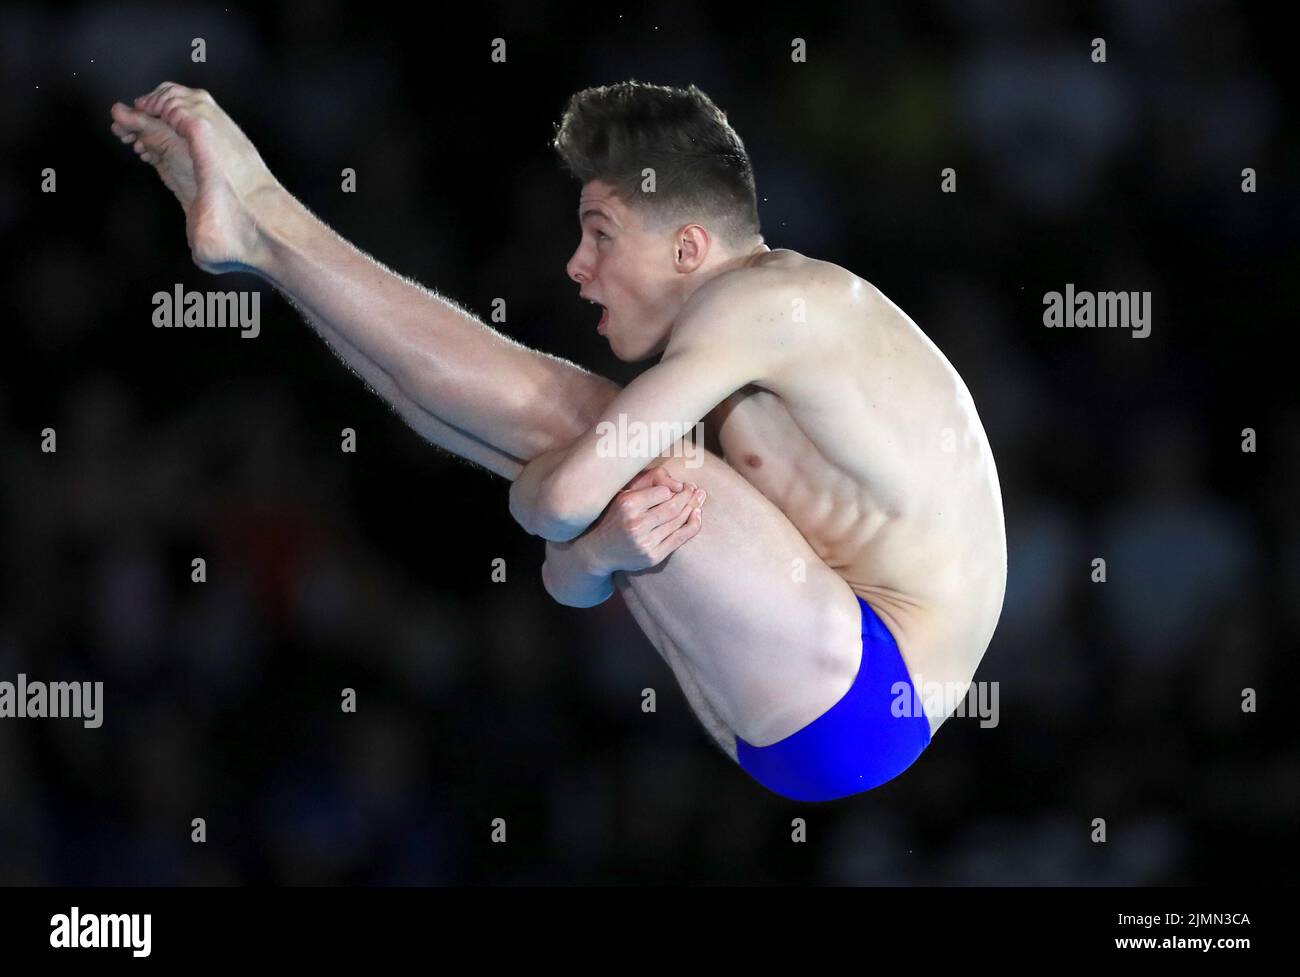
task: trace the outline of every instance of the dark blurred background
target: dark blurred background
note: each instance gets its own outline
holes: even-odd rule
[[[480,7],[466,22],[411,21],[330,3],[6,6],[0,30],[6,326],[0,348],[0,679],[104,681],[103,728],[68,720],[0,721],[0,883],[246,883],[989,882],[1178,883],[1293,879],[1300,790],[1296,729],[1286,716],[1300,642],[1300,415],[1287,351],[1297,321],[1296,56],[1267,8],[1216,2],[952,2],[817,11],[802,4],[737,20],[679,4],[599,4],[565,16],[524,3]],[[1000,725],[952,718],[912,770],[878,790],[827,806],[792,805],[760,788],[709,743],[667,670],[616,598],[588,612],[550,603],[538,577],[543,547],[509,519],[505,482],[432,449],[351,375],[273,288],[247,276],[208,277],[190,262],[180,208],[149,168],[109,133],[109,108],[169,80],[208,89],[249,135],[280,180],[329,225],[384,263],[489,317],[495,296],[508,300],[506,333],[626,383],[563,267],[577,241],[576,186],[559,171],[547,141],[571,91],[628,78],[703,88],[728,114],[754,158],[766,241],[842,264],[881,287],[939,346],[968,383],[996,453],[1006,509],[1011,573],[1001,623],[976,679],[1000,683]],[[262,334],[153,328],[151,295],[179,283],[192,290],[261,288]],[[1152,291],[1152,334],[1043,328],[1043,295],[1070,282],[1080,289]],[[793,816],[808,818],[809,843],[790,843]],[[642,688],[659,689],[658,714],[640,712]],[[939,193],[942,168],[957,169],[958,193]],[[42,168],[57,169],[57,194],[39,193]],[[339,452],[341,428],[358,430],[357,453]],[[508,844],[490,843],[492,819],[507,819]],[[208,583],[189,581],[194,556],[208,560]],[[489,61],[491,38],[507,39],[507,63]],[[339,191],[342,168],[357,169],[358,193]],[[342,688],[358,690],[358,713],[340,712]],[[190,843],[193,817],[207,819],[208,843]],[[42,428],[57,429],[58,453],[40,452]],[[191,38],[206,39],[207,63],[190,63]],[[1090,842],[1093,818],[1107,819],[1108,843]],[[1108,583],[1090,582],[1094,558],[1108,560]],[[1092,38],[1107,40],[1107,64],[1090,61]],[[1258,171],[1258,193],[1241,192],[1243,167]],[[792,38],[807,40],[807,63],[791,63]],[[1241,712],[1245,687],[1257,689],[1259,712]],[[1258,452],[1240,450],[1245,427],[1258,431]],[[506,559],[507,582],[491,582],[493,559]]]

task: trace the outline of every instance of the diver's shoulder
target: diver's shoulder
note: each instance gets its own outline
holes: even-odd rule
[[[809,257],[789,249],[773,249],[753,256],[743,265],[720,274],[699,290],[710,296],[726,293],[733,298],[743,296],[759,301],[792,292],[805,295],[816,289],[842,289],[850,287],[857,278],[845,269],[832,263]]]
[[[875,291],[874,286],[843,267],[830,261],[814,258],[789,249],[774,249],[758,256],[750,265],[738,270],[739,275],[750,273],[747,280],[753,288],[793,289],[802,293],[821,291],[842,295],[855,290]]]
[[[729,322],[736,323],[745,336],[751,337],[766,324],[778,333],[792,321],[802,323],[813,320],[802,318],[812,309],[844,311],[865,300],[874,304],[878,294],[873,286],[835,263],[811,258],[786,248],[755,254],[743,265],[721,273],[700,287],[687,302],[680,323],[688,332],[700,328],[716,335]],[[817,321],[828,324],[844,317],[819,315]]]

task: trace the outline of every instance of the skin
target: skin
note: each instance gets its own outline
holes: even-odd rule
[[[861,659],[859,595],[893,632],[914,680],[968,683],[991,639],[1005,592],[1006,554],[1000,490],[991,451],[969,393],[952,366],[912,321],[874,286],[842,268],[754,240],[730,242],[715,234],[707,218],[659,227],[600,180],[584,185],[579,204],[581,240],[566,268],[583,295],[609,307],[606,336],[614,353],[629,362],[660,358],[625,388],[505,338],[447,300],[395,275],[323,226],[274,179],[246,137],[207,93],[166,83],[131,106],[113,105],[113,131],[152,165],[182,203],[193,260],[208,271],[251,270],[285,293],[335,351],[427,439],[512,480],[511,512],[525,529],[548,540],[543,578],[552,594],[578,607],[601,601],[614,588],[672,669],[700,720],[734,760],[736,735],[759,747],[784,738],[819,716],[849,689]],[[600,423],[621,417],[633,423],[704,423],[716,430],[724,456],[705,453],[695,468],[669,450],[659,457],[604,457],[596,448]],[[708,492],[709,518],[692,515],[696,485]],[[929,715],[932,731],[948,717]]]
[[[543,581],[552,598],[571,607],[590,607],[605,601],[613,592],[613,576],[617,571],[634,572],[651,569],[664,562],[674,551],[697,534],[702,526],[702,507],[708,495],[703,488],[673,479],[662,466],[653,466],[640,474],[613,499],[606,513],[582,538],[570,543],[548,542],[548,557],[543,566]]]

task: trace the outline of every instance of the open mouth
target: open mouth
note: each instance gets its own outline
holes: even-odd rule
[[[597,328],[599,334],[604,335],[608,325],[609,319],[609,312],[607,308],[593,299],[583,296],[588,302],[601,308],[601,316]]]

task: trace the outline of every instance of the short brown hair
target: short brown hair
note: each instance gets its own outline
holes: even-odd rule
[[[741,139],[712,100],[693,84],[684,89],[631,81],[586,89],[571,96],[557,128],[553,144],[568,172],[584,184],[597,179],[610,184],[621,199],[654,226],[663,227],[671,222],[710,218],[728,244],[736,247],[760,235],[752,166]],[[644,169],[655,171],[655,193],[641,193]]]

